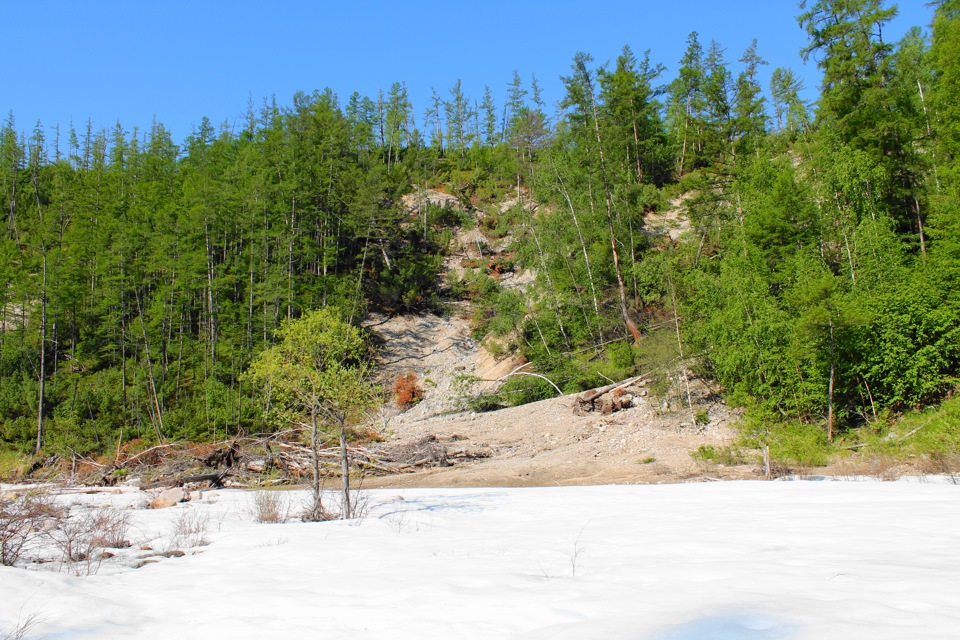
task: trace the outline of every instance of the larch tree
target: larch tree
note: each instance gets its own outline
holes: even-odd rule
[[[245,374],[246,378],[265,394],[267,403],[274,413],[271,419],[308,430],[313,461],[313,502],[303,516],[308,520],[324,519],[320,481],[319,451],[321,435],[324,431],[338,438],[340,451],[341,495],[341,519],[349,519],[353,516],[349,478],[349,429],[367,416],[377,401],[377,388],[368,380],[369,369],[365,341],[360,330],[346,322],[333,308],[323,308],[306,313],[298,319],[285,321],[277,331],[278,342],[256,356]]]

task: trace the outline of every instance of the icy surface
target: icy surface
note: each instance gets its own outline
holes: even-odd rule
[[[203,499],[161,510],[131,509],[135,543],[155,549],[171,548],[171,536],[185,513],[205,524],[205,545],[186,549],[185,557],[160,559],[139,569],[105,561],[94,576],[77,576],[45,569],[0,567],[0,637],[33,612],[42,621],[30,635],[51,638],[369,638],[562,640],[600,638],[607,640],[816,640],[957,638],[960,627],[960,487],[934,480],[923,482],[737,482],[704,484],[506,489],[434,489],[371,491],[367,517],[352,522],[257,524],[251,517],[252,493],[227,490],[206,492]],[[138,508],[144,494],[67,495],[60,499]],[[287,491],[284,497],[298,505],[304,494]]]

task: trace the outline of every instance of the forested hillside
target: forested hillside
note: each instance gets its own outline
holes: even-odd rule
[[[777,429],[796,429],[826,440],[882,431],[890,415],[942,401],[956,385],[960,348],[960,0],[942,0],[931,10],[932,32],[916,28],[897,44],[881,37],[896,8],[880,0],[805,2],[797,21],[810,37],[804,56],[824,72],[819,101],[807,104],[792,70],[775,68],[770,86],[761,86],[762,45],[735,54],[691,32],[682,60],[656,62],[656,51],[639,56],[626,47],[617,59],[603,64],[578,53],[562,81],[566,96],[556,110],[544,104],[537,79],[513,76],[506,105],[495,105],[493,95],[465,96],[459,82],[416,112],[401,81],[383,95],[338,97],[328,90],[250,108],[243,130],[204,121],[180,146],[158,122],[149,131],[38,126],[25,137],[11,114],[0,131],[0,200],[6,219],[0,238],[0,441],[5,448],[85,453],[114,449],[120,440],[208,439],[268,429],[269,394],[243,375],[254,356],[271,345],[282,322],[326,305],[356,325],[370,311],[444,313],[450,301],[470,300],[476,337],[493,333],[567,393],[656,366],[695,367],[747,411],[747,428],[761,442]],[[489,241],[510,237],[509,253],[477,262],[460,277],[441,275],[458,230],[475,226]],[[520,402],[551,396],[555,389],[538,377],[508,382],[501,401]],[[460,206],[408,207],[402,197],[431,189],[447,192]],[[649,231],[650,221],[679,213],[690,223],[676,239]],[[499,287],[498,277],[510,270],[535,272],[537,281],[525,291]]]

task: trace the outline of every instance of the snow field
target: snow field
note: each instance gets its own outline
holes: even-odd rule
[[[929,639],[958,637],[960,626],[960,487],[944,482],[738,482],[699,484],[505,489],[370,490],[367,517],[349,522],[258,524],[252,519],[252,493],[236,490],[206,491],[203,499],[160,510],[132,509],[134,543],[165,551],[182,519],[205,523],[204,546],[184,548],[185,557],[162,559],[138,569],[106,560],[94,576],[78,576],[41,569],[0,567],[0,638],[31,612],[42,621],[31,632],[49,638],[435,638],[553,640],[600,638],[607,640]],[[122,508],[143,504],[143,493],[68,495],[59,499]],[[306,492],[283,492],[297,506]]]

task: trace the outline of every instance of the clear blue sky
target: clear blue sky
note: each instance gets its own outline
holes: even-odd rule
[[[79,131],[90,117],[95,128],[112,128],[119,120],[126,130],[148,128],[154,117],[167,126],[179,144],[206,115],[216,124],[240,120],[251,97],[257,105],[274,94],[281,105],[289,105],[294,92],[332,87],[344,103],[353,90],[372,97],[396,81],[406,82],[419,125],[433,86],[445,96],[459,77],[467,94],[479,101],[486,83],[500,106],[515,68],[526,81],[534,72],[550,105],[563,96],[559,76],[567,73],[575,52],[584,50],[600,62],[614,59],[626,43],[639,55],[650,48],[652,61],[667,65],[666,79],[673,77],[690,31],[697,31],[704,46],[714,39],[724,46],[735,74],[739,57],[755,36],[759,42],[759,54],[770,62],[766,75],[776,66],[792,67],[812,90],[820,81],[813,61],[803,65],[798,52],[807,40],[794,18],[799,11],[794,0],[592,0],[537,2],[490,0],[479,2],[277,0],[271,2],[204,0],[7,0],[0,14],[6,27],[0,43],[0,115],[13,110],[18,129],[30,131],[39,118],[48,129],[58,122],[64,135],[71,118]],[[932,13],[925,0],[900,1],[900,16],[884,36],[896,40],[913,24],[927,29]]]

